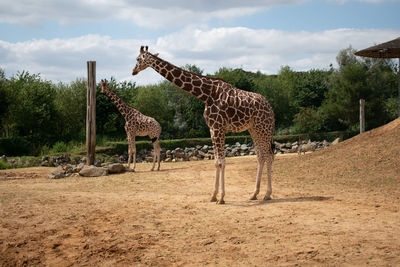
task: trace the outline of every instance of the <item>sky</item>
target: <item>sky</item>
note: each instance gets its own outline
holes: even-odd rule
[[[43,79],[59,82],[70,83],[79,78],[87,78],[86,61],[96,61],[97,80],[113,77],[118,81],[132,81],[140,85],[155,84],[164,78],[150,68],[133,77],[131,73],[142,45],[149,45],[149,51],[177,66],[196,65],[206,74],[213,74],[222,67],[243,69],[247,71],[259,71],[266,74],[277,74],[283,65],[297,71],[306,71],[312,69],[329,69],[331,64],[335,67],[338,52],[351,46],[358,50],[400,37],[400,0],[209,0],[24,0],[0,0],[0,66],[9,77],[23,71],[40,75]]]

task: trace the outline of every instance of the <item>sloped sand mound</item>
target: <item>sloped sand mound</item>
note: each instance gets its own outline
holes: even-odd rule
[[[388,124],[356,136],[343,142],[324,150],[302,156],[287,162],[288,166],[292,171],[292,177],[302,179],[312,179],[327,183],[342,184],[348,186],[354,185],[371,187],[372,186],[396,189],[400,183],[400,119],[396,119]]]

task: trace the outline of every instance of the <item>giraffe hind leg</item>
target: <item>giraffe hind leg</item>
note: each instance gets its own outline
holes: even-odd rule
[[[265,201],[270,200],[271,200],[272,189],[271,182],[271,176],[272,164],[274,156],[273,152],[268,156],[267,161],[267,192],[264,198]]]
[[[257,173],[255,189],[253,194],[250,200],[257,200],[257,195],[258,195],[260,191],[260,187],[262,175],[264,163],[264,161],[259,158],[258,160]]]

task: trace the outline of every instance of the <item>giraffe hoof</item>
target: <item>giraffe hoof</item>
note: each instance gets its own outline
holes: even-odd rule
[[[257,200],[257,198],[254,194],[250,199],[251,200]]]
[[[225,204],[225,201],[224,200],[220,200],[215,203],[217,204]]]
[[[213,196],[210,201],[211,202],[217,202],[218,201],[216,197],[214,196]]]
[[[269,196],[265,196],[263,200],[266,201],[273,199]]]

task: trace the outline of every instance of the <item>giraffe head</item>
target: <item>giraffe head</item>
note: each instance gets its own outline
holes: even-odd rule
[[[148,51],[148,46],[141,46],[140,51],[140,52],[137,58],[137,62],[135,67],[132,72],[132,75],[136,75],[137,74],[141,71],[145,69],[150,66],[151,62],[150,58],[151,54]],[[156,57],[159,54],[155,54]]]
[[[105,90],[109,90],[107,80],[105,79],[106,80],[101,80],[100,84],[101,88],[101,93],[105,94],[104,93],[107,91]]]

